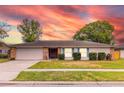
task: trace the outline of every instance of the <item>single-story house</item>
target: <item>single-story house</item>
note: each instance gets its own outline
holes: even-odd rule
[[[9,46],[3,42],[0,42],[0,54],[8,54],[9,48]]]
[[[81,54],[81,60],[88,60],[89,58],[88,56],[89,52],[105,52],[106,54],[111,53],[114,51],[114,46],[106,44],[93,42],[89,41],[78,41],[74,40],[58,41],[60,40],[54,41],[49,41],[45,40],[47,41],[37,41],[28,43],[16,44],[11,46],[10,56],[12,59],[23,60],[29,59],[33,60],[37,59],[44,60],[53,59],[58,57],[58,54],[64,54],[65,56],[65,60],[72,60],[73,58],[72,56],[73,52],[80,52]]]

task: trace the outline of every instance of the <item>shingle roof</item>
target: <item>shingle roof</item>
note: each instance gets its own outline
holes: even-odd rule
[[[10,46],[5,43],[1,41],[0,42],[0,46],[8,47]]]
[[[115,49],[124,49],[124,44],[117,44],[119,45],[115,45]]]
[[[27,43],[25,43],[13,45],[10,47],[114,47],[111,45],[101,43],[99,43],[88,41],[83,41],[69,40],[63,41],[57,40],[51,41],[47,40],[45,41],[39,41]]]

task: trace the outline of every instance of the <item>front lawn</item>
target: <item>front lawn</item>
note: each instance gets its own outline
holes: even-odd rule
[[[79,71],[74,71],[60,72],[61,71],[56,72],[52,71],[53,72],[29,72],[24,71],[20,73],[15,80],[18,81],[123,81],[124,79],[124,72],[92,72],[90,71],[91,72],[83,71],[85,72]]]
[[[121,60],[111,61],[58,61],[56,60],[43,62],[39,62],[36,64],[30,67],[32,69],[58,69],[61,68],[59,69],[66,68],[117,68],[115,69],[119,68],[117,69],[124,68],[124,59],[119,59]]]
[[[10,60],[6,59],[0,59],[0,63],[8,62]]]

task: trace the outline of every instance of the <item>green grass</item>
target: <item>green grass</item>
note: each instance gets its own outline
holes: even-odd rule
[[[83,71],[76,71],[60,72],[61,71],[56,72],[52,71],[53,72],[29,72],[24,71],[20,73],[15,80],[18,81],[123,81],[124,79],[124,72],[92,72],[90,71],[91,72],[86,71],[82,72]]]
[[[32,69],[51,69],[55,68],[53,69],[66,68],[110,68],[119,69],[124,68],[124,59],[119,59],[121,60],[111,61],[59,61],[55,60],[43,62],[39,62],[30,67]]]
[[[10,60],[6,59],[0,59],[0,63],[8,62]]]

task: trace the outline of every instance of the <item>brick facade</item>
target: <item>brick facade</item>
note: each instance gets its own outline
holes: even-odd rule
[[[16,57],[16,48],[11,48],[10,51],[10,59],[15,59]]]
[[[58,54],[62,53],[61,52],[60,48],[58,48]]]
[[[49,49],[47,48],[43,48],[43,60],[48,60],[49,58]]]

